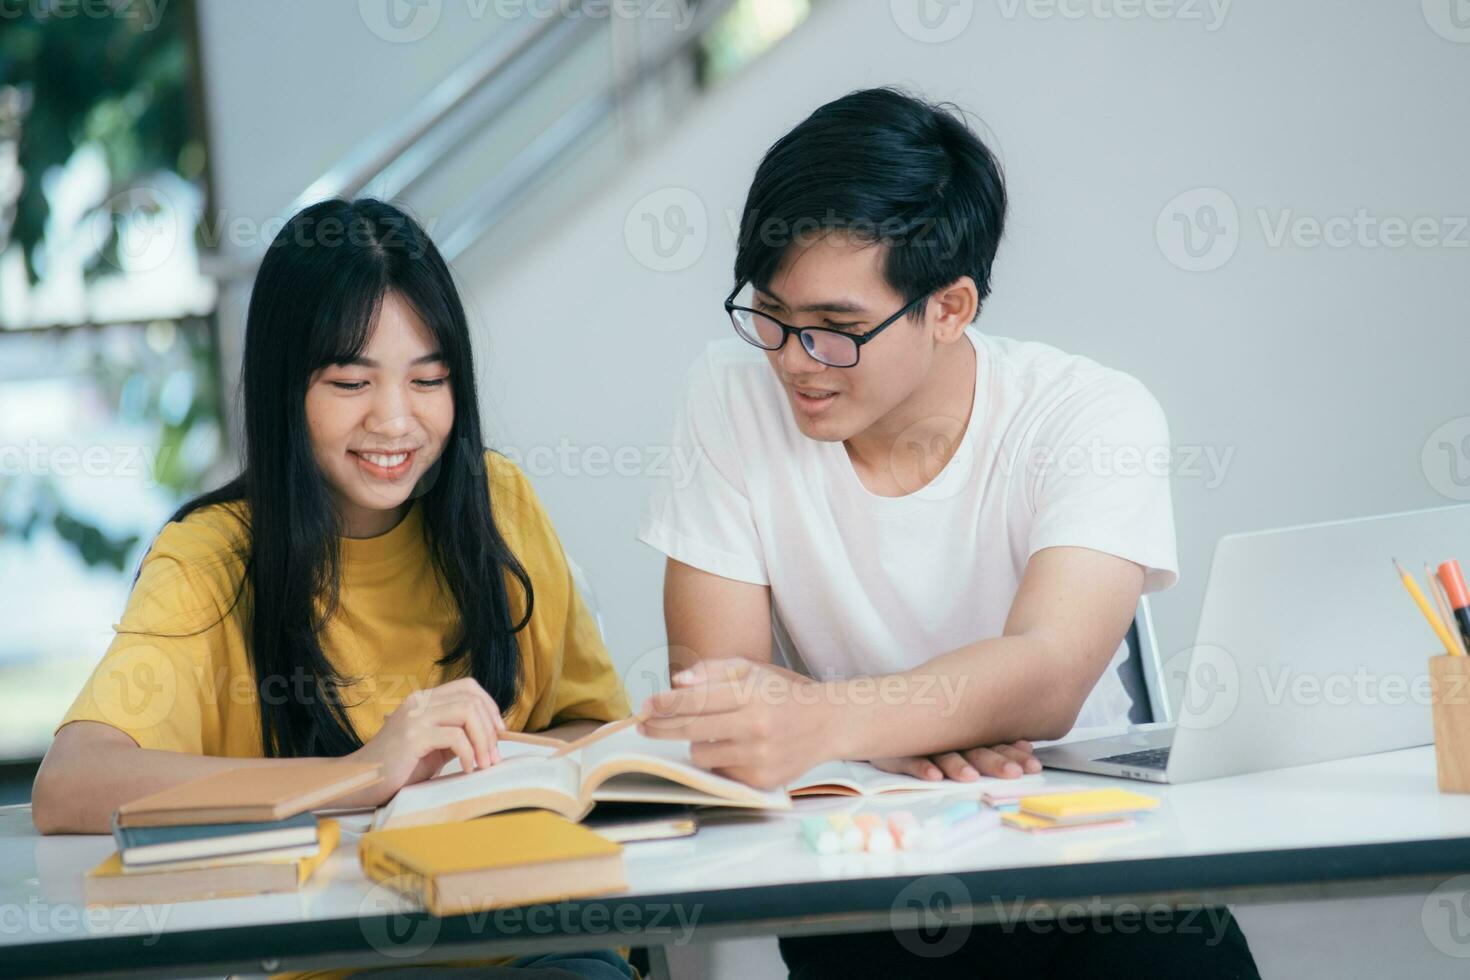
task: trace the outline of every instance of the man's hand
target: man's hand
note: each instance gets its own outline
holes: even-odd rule
[[[642,707],[648,718],[639,725],[639,731],[649,737],[689,741],[694,764],[761,789],[779,788],[819,763],[834,757],[832,746],[834,704],[827,685],[768,663],[731,658],[703,661],[672,676],[673,689],[653,695]]]
[[[1023,774],[1041,772],[1042,766],[1034,756],[1032,744],[1024,739],[1012,743],[976,748],[960,752],[949,752],[931,756],[912,756],[870,760],[871,764],[885,771],[936,781],[946,778],[964,782],[973,781],[983,776],[1015,779]]]

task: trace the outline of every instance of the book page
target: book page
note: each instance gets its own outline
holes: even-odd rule
[[[450,806],[457,803],[528,789],[550,790],[573,801],[579,800],[579,771],[573,758],[551,758],[549,751],[532,746],[515,745],[516,749],[532,749],[501,760],[499,764],[467,774],[461,771],[436,776],[421,783],[403,787],[388,805],[380,811],[374,826],[379,827],[421,811]]]
[[[864,788],[856,773],[851,770],[848,762],[837,760],[823,763],[811,769],[789,785],[788,788],[794,795],[817,790],[821,793],[827,792],[835,788],[857,795],[864,795]]]
[[[635,728],[628,728],[579,750],[584,790],[595,800],[672,802],[734,805],[767,808],[789,808],[790,802],[785,791],[763,791],[696,766],[691,759],[688,742],[649,738],[639,734]]]
[[[502,762],[526,756],[545,758],[551,757],[556,750],[554,748],[507,741],[498,741],[498,746]],[[459,756],[454,756],[436,773],[436,778],[461,772],[463,771]]]
[[[979,793],[995,787],[1011,787],[1042,784],[1044,780],[1040,773],[1013,778],[983,777],[967,782],[948,779],[932,781],[903,774],[888,773],[867,762],[857,761],[823,763],[813,768],[790,784],[789,788],[794,795],[815,787],[833,785],[852,788],[861,795],[867,796],[900,792]]]

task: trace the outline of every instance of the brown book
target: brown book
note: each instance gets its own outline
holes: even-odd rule
[[[117,811],[117,824],[122,827],[149,827],[238,822],[260,822],[280,820],[322,806],[353,791],[377,782],[380,777],[378,765],[330,761],[289,766],[245,767],[215,773],[123,804]]]

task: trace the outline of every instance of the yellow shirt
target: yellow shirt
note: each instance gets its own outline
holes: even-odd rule
[[[248,533],[237,505],[212,505],[164,527],[146,557],[112,644],[57,728],[76,720],[102,721],[130,735],[141,747],[225,757],[261,757],[259,697],[235,598],[244,570],[236,551]],[[365,742],[378,732],[387,716],[410,692],[449,681],[435,661],[448,646],[458,617],[433,571],[417,501],[395,528],[373,539],[341,539],[341,605],[320,636],[322,649],[344,678],[358,679],[341,693],[357,735]],[[535,597],[531,621],[517,634],[522,668],[521,692],[514,706],[500,706],[510,729],[533,732],[576,719],[613,720],[630,714],[627,698],[592,619],[573,582],[560,542],[525,476],[511,461],[489,452],[485,455],[496,527],[531,579]],[[301,679],[286,677],[267,685],[264,697],[301,696]],[[507,576],[513,622],[523,615],[524,599],[519,583]]]
[[[213,505],[165,527],[147,554],[112,644],[57,728],[76,720],[100,721],[123,731],[144,748],[229,757],[261,757],[258,693],[235,598],[244,569],[236,551],[248,533],[238,505]],[[457,621],[452,602],[433,572],[417,501],[402,521],[387,533],[370,539],[341,539],[340,605],[320,637],[322,648],[342,677],[358,679],[341,693],[349,718],[362,741],[370,739],[408,692],[449,681],[435,661],[447,647]],[[530,623],[517,634],[522,670],[520,697],[512,707],[500,706],[509,729],[535,732],[571,720],[611,721],[630,714],[626,695],[593,620],[573,582],[559,539],[523,473],[504,456],[485,454],[494,518],[500,533],[531,579],[535,599]],[[507,575],[512,621],[522,618],[525,600],[518,582]],[[264,692],[267,697],[297,696],[301,681],[285,677]],[[345,977],[358,969],[311,972],[311,977]],[[503,963],[504,958],[454,963],[463,966]]]

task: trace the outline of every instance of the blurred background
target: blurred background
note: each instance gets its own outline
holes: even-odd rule
[[[323,196],[369,194],[401,202],[421,218],[455,268],[476,334],[480,391],[494,445],[526,468],[597,598],[612,651],[636,698],[662,682],[661,558],[632,537],[652,482],[677,470],[666,443],[684,370],[708,341],[722,337],[739,208],[756,162],[769,144],[818,105],[856,88],[889,83],[963,107],[1005,164],[1014,207],[980,330],[1050,343],[1135,374],[1158,396],[1170,418],[1182,581],[1153,604],[1164,654],[1190,646],[1213,548],[1220,534],[1470,501],[1470,227],[1470,0],[889,0],[254,0],[14,0],[0,3],[0,749],[0,795],[22,800],[54,726],[107,644],[140,558],[174,505],[234,473],[242,317],[256,262],[286,215]],[[1310,966],[1357,976],[1417,962],[1416,975],[1451,975],[1417,926],[1422,896],[1243,910],[1241,918],[1268,976]],[[739,953],[747,976],[772,968],[773,948]]]

